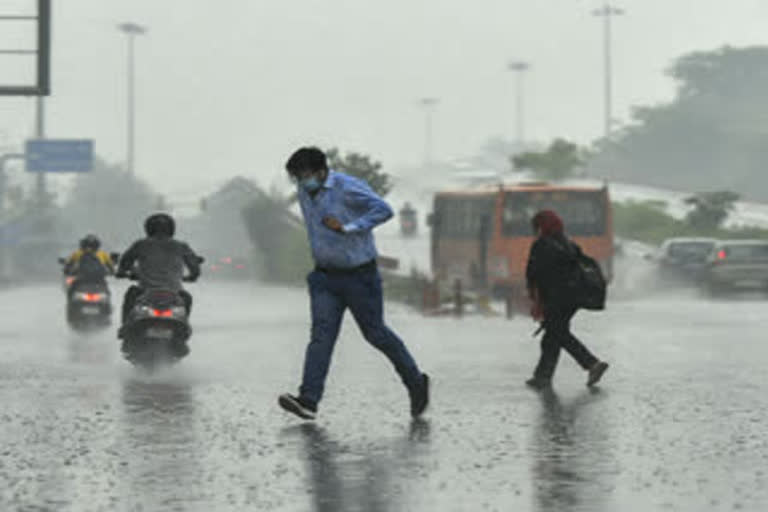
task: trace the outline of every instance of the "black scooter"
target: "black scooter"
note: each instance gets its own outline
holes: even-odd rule
[[[105,328],[111,325],[111,318],[112,308],[110,292],[106,282],[93,282],[78,280],[77,276],[68,274],[64,268],[64,283],[63,287],[67,297],[66,312],[66,319],[71,328],[78,331],[87,331]],[[66,260],[60,257],[58,261],[62,266],[66,265]]]
[[[138,297],[126,320],[125,324],[121,329],[121,336],[123,340],[122,351],[125,358],[131,363],[148,371],[177,362],[189,353],[187,342],[192,332],[185,304],[180,294],[172,290],[150,289]],[[125,277],[132,280],[139,280],[134,272]],[[191,282],[189,278],[184,278],[183,282]]]

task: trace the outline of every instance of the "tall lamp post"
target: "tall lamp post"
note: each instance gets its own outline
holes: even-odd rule
[[[508,70],[514,72],[516,76],[516,111],[515,115],[516,137],[516,144],[520,147],[524,146],[525,136],[524,89],[524,75],[530,68],[530,64],[523,61],[510,61],[507,66]]]
[[[593,15],[603,18],[604,73],[604,134],[607,139],[611,135],[613,119],[612,106],[612,17],[622,15],[626,12],[622,9],[611,6],[609,2],[605,2],[602,8],[593,11]]]
[[[433,114],[439,102],[438,98],[426,97],[421,99],[419,103],[423,107],[425,114],[425,122],[424,133],[425,137],[424,142],[424,166],[431,169],[433,154],[432,156],[433,146]]]
[[[135,37],[146,33],[146,27],[130,22],[118,24],[119,30],[126,34],[128,43],[127,82],[127,149],[126,164],[129,174],[134,174],[135,158],[135,73],[134,50],[134,43]]]

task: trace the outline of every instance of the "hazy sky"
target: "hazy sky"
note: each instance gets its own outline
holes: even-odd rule
[[[284,159],[297,145],[309,143],[370,152],[390,167],[422,161],[424,115],[417,102],[424,95],[441,98],[435,118],[435,152],[446,158],[471,154],[491,135],[513,136],[513,77],[505,68],[509,58],[529,60],[533,67],[527,78],[527,133],[538,140],[564,135],[587,144],[602,131],[602,35],[600,21],[589,13],[603,2],[593,0],[54,0],[53,94],[47,101],[48,136],[95,138],[97,151],[111,162],[125,160],[126,41],[114,26],[126,19],[147,25],[149,33],[137,40],[137,173],[174,198],[190,198],[209,191],[229,175],[243,174],[267,183],[281,176]],[[768,43],[768,1],[758,0],[616,0],[627,14],[615,20],[615,112],[623,120],[632,105],[666,101],[673,93],[673,85],[662,73],[674,57],[691,50]],[[33,129],[32,99],[0,97],[0,144],[21,142]],[[0,11],[31,4],[31,0],[0,0]],[[0,57],[0,80],[8,80],[8,57]],[[0,42],[7,43],[8,28],[0,24]]]

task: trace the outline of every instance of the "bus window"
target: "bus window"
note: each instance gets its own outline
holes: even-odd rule
[[[506,237],[533,236],[531,224],[531,219],[538,211],[547,209],[555,211],[563,220],[567,233],[572,236],[599,236],[605,234],[606,224],[606,217],[604,197],[602,192],[562,191],[520,191],[508,192],[505,197],[502,215],[502,234]]]
[[[492,216],[494,205],[494,197],[439,197],[435,203],[435,222],[433,228],[437,230],[440,239],[477,239],[481,234],[485,223],[489,223]],[[492,232],[486,227],[485,239],[489,237]]]

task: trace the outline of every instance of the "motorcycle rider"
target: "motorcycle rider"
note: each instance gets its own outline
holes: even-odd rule
[[[157,213],[146,218],[144,225],[146,237],[135,242],[121,257],[116,277],[128,277],[133,272],[138,276],[138,286],[133,285],[125,292],[122,311],[122,325],[118,333],[118,338],[123,338],[126,320],[137,299],[148,289],[161,289],[177,292],[183,298],[188,316],[191,311],[192,297],[182,286],[182,281],[185,265],[189,273],[185,281],[194,282],[200,275],[200,259],[192,249],[184,242],[174,239],[175,221],[169,214]]]
[[[72,253],[65,263],[63,271],[65,275],[74,276],[75,279],[69,288],[68,293],[70,295],[82,284],[88,284],[103,285],[106,289],[106,276],[115,274],[114,263],[110,255],[100,249],[101,243],[98,237],[92,234],[88,234],[79,241],[79,249]]]

